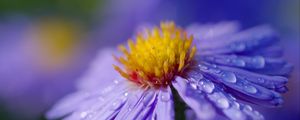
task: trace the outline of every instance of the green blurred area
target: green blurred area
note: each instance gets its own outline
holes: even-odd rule
[[[87,20],[91,19],[92,16],[102,6],[103,0],[50,0],[0,0],[0,17],[2,17],[14,15],[21,15],[33,17],[50,16],[58,16],[70,18],[74,19]]]
[[[41,35],[46,35],[54,37],[63,37],[53,41],[48,40],[40,41],[44,42],[43,47],[47,49],[52,46],[61,54],[63,50],[67,49],[68,45],[75,44],[73,37],[65,40],[65,37],[69,37],[79,32],[77,31],[83,31],[82,25],[87,26],[95,21],[92,20],[100,20],[98,19],[94,19],[101,11],[105,0],[0,0],[0,23],[3,22],[2,24],[6,24],[6,20],[10,21],[18,18],[18,16],[25,17],[25,20],[29,19],[33,24],[33,28],[36,28],[40,32],[45,32]],[[0,120],[11,120],[20,119],[20,117],[14,114],[10,113],[11,111],[3,105],[4,104],[0,104]],[[40,116],[38,120],[45,120],[45,116]],[[22,18],[21,20],[16,20],[22,22]],[[79,44],[78,40],[76,44]],[[0,103],[5,103],[1,101],[0,101]],[[40,31],[39,29],[44,29]],[[60,43],[62,44],[55,44]]]

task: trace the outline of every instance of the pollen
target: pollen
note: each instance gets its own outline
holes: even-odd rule
[[[115,70],[119,72],[121,76],[127,79],[144,87],[160,88],[169,85],[176,75],[180,75],[184,69],[188,67],[192,60],[194,56],[196,51],[196,47],[192,45],[193,37],[188,35],[184,30],[176,26],[174,22],[162,22],[159,27],[155,27],[151,29],[147,29],[142,33],[138,33],[135,38],[135,41],[130,39],[128,41],[128,46],[121,45],[117,48],[123,53],[123,56],[115,58],[124,66],[121,67],[114,65]]]

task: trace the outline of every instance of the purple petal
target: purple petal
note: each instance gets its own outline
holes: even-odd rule
[[[258,48],[252,51],[249,51],[245,54],[255,56],[262,56],[272,58],[278,58],[282,56],[283,54],[283,50],[281,46],[276,42],[275,41],[272,45]]]
[[[110,116],[108,115],[113,114],[113,112],[107,113],[106,109],[103,108],[108,107],[116,107],[117,109],[117,105],[122,105],[120,104],[114,104],[114,101],[117,101],[121,99],[125,101],[126,97],[129,93],[128,92],[129,87],[128,83],[124,81],[125,82],[119,82],[105,88],[100,88],[92,90],[87,90],[85,91],[83,90],[73,94],[67,97],[54,106],[52,110],[51,110],[46,114],[47,118],[52,119],[58,118],[66,116],[70,114],[69,118],[76,118],[78,119],[83,118],[87,118],[91,119],[99,113],[100,114],[105,118],[106,117],[105,115]]]
[[[117,75],[118,77],[119,75],[113,67],[113,64],[118,65],[117,61],[116,60],[115,61],[113,57],[114,53],[115,55],[117,54],[116,50],[115,50],[107,48],[102,50],[98,53],[98,54],[95,60],[90,64],[90,68],[86,72],[82,78],[80,78],[78,85],[79,88],[81,89],[85,89],[102,88],[111,84],[112,84]]]
[[[271,44],[273,42],[278,40],[276,33],[269,27],[267,26],[260,26],[253,28],[234,34],[226,36],[213,38],[211,39],[217,39],[217,40],[197,41],[196,45],[199,51],[198,53],[202,55],[222,54],[227,53],[241,53],[245,52],[254,51],[260,47],[264,47]]]
[[[292,66],[282,59],[280,58],[271,58],[260,56],[250,56],[232,55],[213,55],[209,56],[196,56],[196,59],[201,60],[203,60],[210,63],[215,64],[223,65],[233,67],[241,68],[256,72],[272,75],[288,75],[290,72],[292,68]]]
[[[209,101],[203,95],[199,93],[195,90],[189,85],[187,84],[187,80],[180,77],[177,77],[176,79],[172,84],[177,91],[180,96],[189,107],[194,110],[197,116],[197,118],[202,119],[211,119],[216,117],[217,115],[217,114],[215,110]]]
[[[223,70],[232,72],[233,73],[240,79],[242,79],[261,86],[265,87],[269,89],[273,89],[276,90],[276,88],[279,88],[284,87],[288,80],[286,77],[278,76],[270,76],[262,74],[252,72],[244,70],[237,68],[228,67],[224,66],[219,66],[219,68]]]
[[[239,28],[240,30],[240,25],[236,22],[219,22],[221,23],[213,24],[193,24],[186,28],[187,33],[194,36],[194,38],[198,41],[212,40],[210,39],[212,38],[220,37],[232,34],[238,32]],[[216,40],[218,39],[213,39]]]
[[[155,103],[157,98],[157,94],[156,91],[151,89],[147,90],[141,89],[136,89],[138,90],[134,90],[134,94],[130,95],[124,106],[123,106],[118,114],[117,114],[115,119],[118,120],[127,120],[140,119],[144,119],[148,117],[148,113],[149,111],[150,113],[154,106],[155,108]]]
[[[156,120],[174,120],[174,106],[172,93],[170,88],[169,87],[165,89],[163,88],[162,87],[159,93],[157,98],[158,98],[156,107],[155,108],[152,115],[151,116],[151,120],[155,119]]]
[[[123,119],[128,120],[138,119],[157,120],[173,120],[174,118],[173,102],[172,98],[172,94],[170,88],[162,88],[159,90],[155,90],[151,89],[145,90],[141,90],[137,91],[137,94],[130,96],[129,97],[126,103],[122,108],[118,114],[117,114],[115,119],[120,120],[118,119],[123,120]]]
[[[176,89],[184,101],[192,108],[199,119],[204,119],[199,117],[199,115],[201,111],[197,111],[197,107],[194,106],[199,106],[195,103],[191,104],[189,99],[194,98],[198,101],[200,97],[195,97],[198,96],[202,96],[202,99],[204,99],[209,102],[207,103],[201,103],[203,102],[197,103],[199,104],[203,105],[208,104],[211,106],[210,115],[214,111],[218,112],[219,113],[205,119],[224,119],[224,117],[235,120],[251,119],[255,119],[259,120],[264,118],[256,111],[252,110],[251,106],[241,104],[241,103],[236,102],[235,98],[223,91],[217,85],[209,94],[205,91],[201,90],[201,88],[204,88],[207,84],[201,82],[207,81],[206,82],[210,81],[209,80],[205,79],[198,79],[197,83],[191,81],[187,82],[188,80],[179,77],[175,79],[177,80],[173,84],[173,85]],[[223,117],[221,116],[224,115]]]
[[[229,67],[230,69],[225,69],[225,67],[223,66],[212,65],[203,63],[198,65],[200,66],[195,68],[196,72],[201,72],[205,78],[206,78],[215,82],[216,83],[225,85],[227,92],[234,94],[238,96],[247,101],[258,104],[263,105],[271,106],[278,105],[282,103],[282,99],[280,95],[272,90],[272,89],[279,88],[283,87],[286,82],[287,79],[283,77],[277,76],[270,76],[248,72],[238,69]],[[271,85],[275,87],[276,88],[271,88],[267,89],[268,85],[271,86]],[[232,72],[234,71],[232,70],[236,69],[237,71]],[[264,81],[260,81],[260,80],[260,79]]]

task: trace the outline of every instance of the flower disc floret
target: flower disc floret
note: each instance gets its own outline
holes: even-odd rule
[[[172,22],[165,22],[161,23],[160,27],[155,27],[152,29],[146,29],[146,32],[137,34],[136,38],[136,42],[130,39],[128,41],[128,49],[123,45],[119,45],[119,49],[124,55],[116,59],[123,65],[123,70],[121,67],[114,65],[115,69],[125,78],[144,87],[152,87],[157,88],[169,85],[172,80],[173,80],[175,75],[180,75],[185,68],[190,64],[194,55],[196,51],[196,47],[192,45],[193,36],[188,36],[186,32],[182,29],[178,27]]]

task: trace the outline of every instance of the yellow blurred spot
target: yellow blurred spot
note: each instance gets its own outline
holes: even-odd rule
[[[64,66],[69,64],[74,54],[76,46],[77,48],[79,43],[78,39],[79,37],[78,33],[79,31],[76,25],[71,22],[66,21],[64,20],[52,18],[48,19],[42,19],[35,27],[33,31],[33,35],[38,47],[37,49],[39,54],[38,56],[40,59],[39,61],[42,66],[46,69],[59,69]]]
[[[196,51],[195,46],[192,46],[193,36],[187,36],[186,32],[180,28],[176,27],[174,22],[164,22],[160,24],[160,28],[156,27],[151,30],[147,29],[146,35],[141,33],[136,36],[136,43],[132,40],[128,40],[128,50],[124,45],[119,46],[119,50],[125,55],[122,57],[116,59],[123,64],[125,70],[122,70],[119,66],[114,66],[115,68],[121,75],[129,80],[139,84],[145,87],[155,87],[155,88],[168,85],[174,77],[176,75],[180,74],[185,67],[189,64],[193,57]]]

